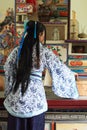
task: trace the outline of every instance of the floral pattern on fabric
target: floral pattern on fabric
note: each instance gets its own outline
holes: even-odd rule
[[[46,69],[47,67],[49,71],[52,78],[52,89],[57,96],[68,98],[76,98],[78,97],[78,93],[75,80],[75,77],[72,71],[64,64],[60,61],[58,57],[54,54],[53,53],[52,51],[48,51],[48,49],[45,49],[46,62],[48,62],[44,65],[46,65]]]
[[[21,93],[20,86],[19,88],[15,94],[14,94],[11,92],[13,87],[13,76],[17,75],[16,74],[17,62],[16,63],[17,59],[18,47],[16,47],[9,56],[6,63],[4,67],[5,71],[5,80],[6,78],[5,85],[5,94],[6,98],[4,102],[4,105],[10,114],[21,117],[31,117],[42,113],[48,110],[47,102],[45,92],[42,80],[38,79],[36,76],[33,78],[31,78],[28,88],[23,97]],[[34,67],[35,63],[33,63],[33,65],[32,72],[37,73],[37,72],[41,74],[42,74],[42,71],[46,68],[48,69],[52,77],[53,84],[52,85],[52,89],[56,95],[66,98],[76,98],[78,97],[78,93],[76,85],[75,78],[73,73],[66,65],[62,63],[59,59],[53,52],[42,45],[40,43],[40,67],[38,70],[35,68]],[[33,53],[33,58],[35,57],[35,53]],[[35,62],[35,60],[32,61]]]

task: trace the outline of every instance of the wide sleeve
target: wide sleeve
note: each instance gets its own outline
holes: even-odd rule
[[[5,79],[5,89],[4,93],[5,97],[9,94],[12,89],[13,85],[13,81],[16,75],[17,61],[17,53],[18,51],[17,46],[10,54],[7,59],[4,65]]]
[[[45,66],[49,71],[52,78],[52,89],[54,93],[58,96],[62,97],[63,98],[70,98],[77,99],[79,95],[78,94],[78,90],[76,84],[74,73],[63,63],[59,60],[58,56],[56,56],[53,52],[46,48],[45,49]]]

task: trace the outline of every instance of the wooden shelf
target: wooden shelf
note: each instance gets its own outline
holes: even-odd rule
[[[65,40],[65,42],[70,43],[87,43],[87,40]]]
[[[68,99],[70,100],[66,99],[63,99],[59,100],[47,100],[48,104],[48,108],[51,109],[55,109],[53,110],[57,109],[64,110],[62,109],[69,110],[73,110],[71,109],[79,110],[83,110],[87,109],[87,100],[83,100],[85,99],[81,100],[83,99],[75,100]],[[0,98],[0,109],[4,109],[3,103],[4,99],[5,98]]]

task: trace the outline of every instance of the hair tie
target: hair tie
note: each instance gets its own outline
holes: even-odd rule
[[[34,33],[34,37],[36,40],[36,26],[37,22],[35,21]]]

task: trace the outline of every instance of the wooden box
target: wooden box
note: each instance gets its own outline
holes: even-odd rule
[[[76,81],[79,94],[79,96],[87,96],[87,79],[80,79]]]
[[[60,22],[60,23],[58,23],[56,22],[56,23],[48,23],[48,22],[47,23],[46,22],[45,23],[43,23],[46,26],[46,32],[47,32],[46,38],[47,40],[54,40],[55,41],[55,40],[64,40],[67,39],[67,24],[66,23],[62,23]],[[57,37],[57,35],[58,35],[58,38],[54,38],[55,35],[56,35],[56,37]],[[58,33],[58,34],[57,34]]]

